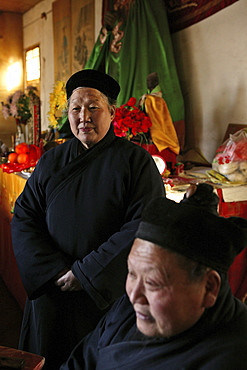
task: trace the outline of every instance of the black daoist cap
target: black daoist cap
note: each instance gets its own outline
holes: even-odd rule
[[[69,99],[72,94],[74,90],[80,87],[87,87],[94,88],[100,91],[104,94],[109,98],[116,100],[118,95],[120,91],[120,87],[118,83],[110,76],[104,73],[91,69],[87,69],[76,72],[72,75],[68,80],[66,84],[67,99]]]
[[[206,184],[199,184],[195,193],[189,198],[185,198],[179,204],[164,197],[157,198],[151,201],[142,214],[142,219],[135,237],[146,240],[185,256],[204,265],[212,268],[220,272],[226,273],[235,258],[247,245],[247,220],[239,217],[232,217],[226,218],[218,216],[216,209],[218,196],[214,194],[210,185]]]

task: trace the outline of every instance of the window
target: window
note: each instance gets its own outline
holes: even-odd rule
[[[26,51],[26,80],[29,84],[31,82],[29,81],[39,80],[40,78],[40,48],[38,47],[33,48],[33,49]]]

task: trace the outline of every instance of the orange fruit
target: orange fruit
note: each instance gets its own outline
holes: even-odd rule
[[[23,143],[18,144],[15,148],[15,152],[18,154],[27,153],[29,153],[29,148],[28,144],[27,144],[23,142]]]
[[[22,154],[19,154],[17,158],[17,162],[22,164],[30,162],[29,161],[29,155],[25,153],[20,153]]]
[[[11,163],[16,163],[17,161],[18,154],[14,152],[13,152],[9,154],[8,157],[8,161]]]

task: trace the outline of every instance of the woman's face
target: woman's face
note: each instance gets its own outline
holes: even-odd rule
[[[90,148],[101,140],[105,136],[109,129],[112,121],[115,115],[115,106],[109,106],[107,98],[99,91],[97,89],[84,87],[74,90],[70,98],[68,113],[68,116],[72,132],[81,142],[86,148]]]
[[[190,281],[187,271],[183,270],[179,265],[177,259],[177,255],[150,242],[136,238],[128,258],[128,275],[126,285],[126,290],[130,300],[136,313],[136,321],[138,329],[146,336],[170,337],[178,334],[188,329],[197,322],[205,310],[204,301],[204,297],[206,293],[206,276],[198,281]]]

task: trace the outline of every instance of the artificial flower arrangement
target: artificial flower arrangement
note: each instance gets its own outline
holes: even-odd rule
[[[50,128],[54,128],[59,130],[64,124],[67,120],[67,115],[66,111],[67,105],[67,101],[65,87],[65,82],[61,81],[58,81],[54,84],[53,91],[50,93],[49,100],[50,109],[48,113],[49,126]]]
[[[35,91],[37,88],[32,86],[28,86],[27,89],[27,94],[19,90],[10,95],[7,100],[7,103],[2,102],[2,113],[4,118],[6,119],[11,116],[12,116],[20,121],[20,122],[25,124],[31,117],[32,116],[30,108],[30,101],[36,96]]]
[[[150,118],[141,110],[136,106],[136,98],[131,97],[128,102],[120,106],[116,111],[115,117],[113,122],[114,130],[116,136],[124,137],[129,140],[134,139],[140,139],[141,142],[144,141],[147,143],[149,139],[149,129],[152,125]]]

